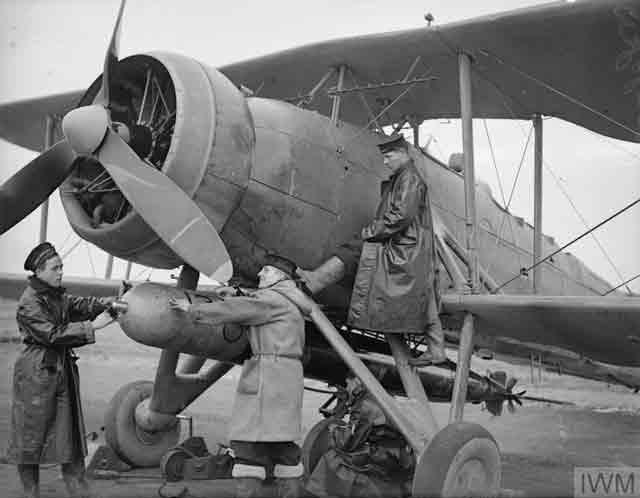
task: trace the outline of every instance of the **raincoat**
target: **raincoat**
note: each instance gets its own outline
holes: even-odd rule
[[[13,397],[10,439],[7,455],[10,463],[23,464],[64,463],[73,462],[87,455],[84,424],[80,400],[79,377],[72,348],[95,342],[94,332],[90,321],[107,309],[108,301],[104,299],[76,297],[65,293],[64,288],[55,288],[32,276],[28,286],[19,300],[16,318],[24,346],[17,359],[14,368]]]
[[[435,249],[433,225],[427,187],[417,170],[413,160],[409,160],[388,180],[381,184],[381,198],[374,220],[362,230],[363,246],[352,294],[348,319],[349,324],[355,328],[392,333],[424,333],[429,321],[427,309],[434,290],[435,268]]]
[[[301,437],[301,416],[304,385],[302,359],[305,337],[303,316],[288,294],[295,300],[294,294],[301,293],[292,280],[285,280],[245,296],[233,296],[209,303],[194,304],[192,308],[197,320],[213,324],[234,323],[246,326],[250,345],[253,355],[243,363],[231,417],[230,440],[257,442],[295,441]]]

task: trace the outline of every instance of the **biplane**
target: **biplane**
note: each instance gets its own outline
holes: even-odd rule
[[[483,427],[462,421],[464,402],[483,402],[498,412],[504,402],[519,401],[512,384],[470,372],[469,363],[475,346],[525,358],[534,347],[573,360],[577,372],[638,388],[636,371],[640,366],[640,299],[610,291],[612,287],[541,232],[541,180],[536,181],[535,225],[519,222],[476,184],[474,174],[472,118],[533,119],[536,132],[536,174],[540,175],[542,116],[554,116],[613,138],[640,143],[640,7],[635,0],[590,0],[553,3],[446,25],[341,39],[304,46],[217,68],[175,53],[138,54],[119,60],[117,46],[125,1],[120,8],[102,74],[85,90],[0,105],[0,135],[14,143],[37,151],[45,132],[51,145],[0,188],[0,232],[6,232],[59,188],[68,221],[79,236],[117,257],[156,268],[182,268],[176,287],[142,282],[119,297],[119,324],[131,339],[163,350],[154,382],[134,381],[115,394],[106,415],[106,441],[121,459],[134,466],[170,465],[165,457],[179,437],[178,414],[248,354],[246,338],[238,329],[191,324],[168,307],[169,298],[186,296],[193,301],[211,299],[207,289],[197,288],[199,274],[249,285],[268,251],[283,255],[304,268],[314,268],[355,235],[373,214],[384,175],[382,159],[376,147],[390,130],[409,124],[416,130],[426,118],[461,118],[464,147],[461,167],[440,162],[419,146],[417,131],[411,154],[429,186],[436,235],[443,319],[459,351],[455,377],[409,366],[408,359],[421,350],[421,337],[399,334],[384,335],[352,329],[345,320],[353,281],[347,277],[314,297],[307,329],[305,375],[340,387],[350,371],[360,379],[411,447],[415,463],[410,485],[412,496],[495,496],[500,488],[500,456],[496,442]],[[311,430],[304,444],[305,465],[311,470],[326,448],[327,424],[322,422]],[[450,424],[441,429],[432,415],[430,402],[451,402]],[[498,235],[505,220],[513,225],[510,239]],[[526,278],[519,261],[526,257],[533,278]],[[61,116],[61,128],[46,116]]]

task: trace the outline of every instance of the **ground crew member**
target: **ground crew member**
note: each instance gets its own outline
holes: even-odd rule
[[[171,306],[176,310],[194,312],[197,320],[213,324],[234,323],[247,326],[252,356],[243,363],[231,417],[230,443],[236,457],[232,472],[237,484],[236,489],[238,497],[264,496],[263,482],[272,467],[280,497],[287,498],[299,496],[303,471],[300,447],[294,442],[301,438],[301,416],[304,385],[302,359],[305,338],[303,314],[295,303],[307,299],[297,287],[294,279],[297,265],[284,258],[269,254],[259,275],[258,290],[237,296],[226,296],[210,303],[191,304],[184,300],[171,300]]]
[[[386,498],[408,496],[411,490],[407,488],[414,471],[414,458],[402,435],[388,419],[379,405],[356,376],[348,376],[346,382],[348,421],[338,420],[329,425],[328,451],[322,455],[314,469],[308,469],[311,474],[306,484],[306,490],[317,497]]]
[[[78,370],[72,348],[96,342],[94,332],[114,321],[106,311],[115,298],[77,297],[67,294],[62,286],[63,264],[53,245],[45,241],[33,249],[25,260],[24,269],[33,273],[18,303],[17,322],[24,346],[17,359],[14,368],[13,399],[10,439],[7,455],[10,462],[17,464],[25,495],[30,498],[39,498],[39,464],[61,463],[63,477],[69,494],[73,498],[91,496],[85,477],[84,458],[87,454],[84,425],[80,397]]]
[[[435,276],[436,258],[432,218],[427,187],[408,152],[408,145],[402,136],[396,136],[378,145],[391,178],[382,183],[380,201],[373,221],[361,230],[362,247],[351,299],[348,321],[351,327],[387,333],[399,333],[426,334],[429,349],[418,358],[412,359],[411,363],[418,366],[445,362],[444,336],[438,313]],[[358,245],[352,241],[341,246],[334,256],[314,271],[301,273],[311,291],[316,292],[350,272],[355,263]]]

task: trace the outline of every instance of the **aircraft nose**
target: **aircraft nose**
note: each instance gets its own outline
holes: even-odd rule
[[[64,135],[74,151],[78,154],[85,155],[91,155],[100,147],[109,128],[109,117],[105,108],[97,105],[91,105],[77,108],[71,111],[63,118],[62,127]]]

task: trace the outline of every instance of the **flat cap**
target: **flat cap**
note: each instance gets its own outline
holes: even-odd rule
[[[401,149],[406,151],[408,149],[408,145],[406,141],[402,135],[397,135],[395,134],[388,137],[382,142],[377,145],[381,153],[383,154],[392,150]]]
[[[48,242],[44,242],[34,247],[25,260],[24,265],[24,270],[35,272],[40,265],[47,260],[58,255],[58,254],[54,246]]]

